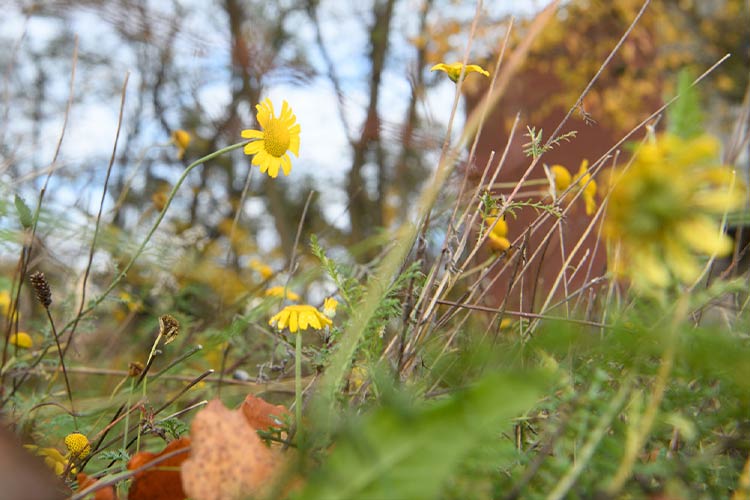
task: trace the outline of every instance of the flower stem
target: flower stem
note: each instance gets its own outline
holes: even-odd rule
[[[295,420],[298,449],[302,449],[303,436],[302,429],[302,423],[301,419],[302,413],[302,382],[301,371],[302,349],[302,337],[301,332],[296,332],[296,338],[295,361]]]

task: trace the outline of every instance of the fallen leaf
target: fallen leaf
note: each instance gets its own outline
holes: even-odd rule
[[[93,500],[117,500],[117,498],[114,487],[110,485],[96,491],[94,493]],[[97,481],[96,479],[90,477],[84,473],[80,473],[77,475],[78,489],[79,492],[94,485]]]
[[[273,427],[282,427],[286,418],[290,416],[290,412],[282,405],[273,405],[258,397],[248,394],[241,406],[242,411],[251,426],[257,430],[267,430]]]
[[[135,474],[128,495],[128,500],[184,500],[187,496],[183,489],[180,474],[179,466],[189,458],[190,454],[186,452],[169,458],[151,468]],[[127,464],[128,470],[135,470],[168,453],[190,446],[192,441],[188,438],[181,438],[168,444],[161,453],[140,452],[134,455]]]
[[[264,445],[255,428],[250,426],[242,410],[229,410],[218,400],[213,400],[203,409],[196,414],[191,426],[192,449],[190,458],[182,464],[182,481],[185,493],[193,500],[227,500],[259,496],[274,482],[276,472],[281,469],[281,454]]]

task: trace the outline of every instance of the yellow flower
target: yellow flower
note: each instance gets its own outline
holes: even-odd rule
[[[0,314],[6,317],[10,315],[9,314],[12,299],[10,293],[6,290],[2,290],[4,291],[0,291]],[[14,316],[18,317],[18,312],[17,310]]]
[[[179,129],[172,132],[171,136],[171,140],[173,144],[177,147],[178,151],[177,158],[181,160],[184,156],[185,152],[189,145],[191,141],[191,136],[186,130]]]
[[[335,317],[338,304],[338,302],[334,297],[329,297],[324,300],[323,312],[327,317],[331,318]]]
[[[723,214],[740,207],[744,201],[744,189],[730,168],[718,163],[719,142],[708,135],[686,140],[666,133],[642,147],[633,161],[629,169],[619,174],[615,173],[603,227],[604,235],[613,243],[620,243],[610,261],[614,274],[629,276],[635,289],[641,292],[652,292],[667,287],[675,281],[686,283],[696,280],[701,271],[700,255],[727,255],[733,248],[733,241],[722,232],[717,219]]]
[[[24,445],[24,447],[38,456],[43,457],[45,464],[53,470],[57,476],[62,475],[68,465],[68,461],[56,448],[40,448],[34,445]],[[71,473],[75,474],[77,471],[75,467],[70,468]]]
[[[453,82],[457,82],[461,72],[463,64],[459,62],[448,64],[440,63],[433,66],[430,71],[435,71],[437,70],[446,72],[448,76]],[[490,73],[478,65],[470,64],[466,66],[465,75],[474,72],[480,73],[486,77],[489,77]]]
[[[31,337],[28,333],[24,332],[18,332],[17,334],[13,334],[10,336],[9,343],[16,346],[20,348],[24,348],[29,349],[33,346],[33,342]]]
[[[489,217],[484,220],[488,228],[492,228],[488,234],[488,242],[491,248],[498,251],[506,251],[510,246],[510,242],[507,238],[508,228],[506,221],[503,219],[498,219],[495,217]]]
[[[91,448],[89,441],[86,436],[80,433],[71,433],[66,436],[64,441],[72,459],[76,459],[77,460],[86,458],[89,455]]]
[[[567,189],[570,185],[572,181],[572,177],[569,171],[564,166],[560,165],[553,165],[550,169],[554,180],[556,192],[557,194],[561,193]]]
[[[257,272],[261,275],[262,279],[266,280],[273,276],[274,272],[271,267],[263,263],[257,259],[252,259],[249,263],[249,267]]]
[[[588,160],[584,159],[581,163],[577,174],[574,179],[568,169],[561,165],[554,165],[549,169],[553,179],[556,197],[558,197],[574,183],[576,184],[576,189],[581,191],[581,197],[583,198],[587,215],[592,215],[596,209],[596,203],[595,199],[597,191],[597,184],[588,172]]]
[[[283,298],[284,296],[285,287],[281,286],[275,286],[270,288],[265,291],[265,296],[270,297],[276,297]],[[301,296],[287,289],[286,294],[286,299],[293,301],[299,301]]]
[[[586,211],[586,215],[592,215],[596,209],[596,205],[595,198],[597,190],[597,186],[596,181],[593,180],[588,172],[588,160],[585,159],[581,162],[577,178],[578,187],[583,191],[581,195],[585,203]]]
[[[257,105],[257,120],[263,130],[261,131],[249,129],[241,132],[242,138],[255,139],[244,147],[244,153],[248,155],[254,155],[252,164],[260,167],[261,174],[267,172],[270,177],[276,178],[281,167],[285,176],[291,172],[291,161],[289,152],[299,157],[300,125],[296,123],[296,118],[287,102],[283,100],[281,114],[276,118],[270,99],[265,99],[262,103]]]
[[[307,305],[291,305],[284,308],[269,320],[269,325],[274,326],[280,331],[288,327],[290,333],[295,333],[299,330],[307,330],[309,326],[316,330],[320,330],[327,326],[332,326],[332,321],[313,306]]]

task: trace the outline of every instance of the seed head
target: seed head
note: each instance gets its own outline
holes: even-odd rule
[[[35,291],[38,300],[47,310],[52,302],[50,287],[46,277],[43,272],[36,272],[29,277],[30,281]]]

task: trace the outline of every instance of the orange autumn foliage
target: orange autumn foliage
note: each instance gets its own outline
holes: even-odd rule
[[[205,408],[198,412],[191,426],[192,448],[190,458],[182,464],[182,482],[185,493],[193,500],[227,500],[258,496],[262,496],[273,483],[277,472],[282,468],[282,455],[266,446],[258,435],[255,428],[249,424],[243,409],[229,410],[218,400],[212,400]],[[260,415],[266,414],[264,409]]]
[[[97,490],[93,494],[93,500],[117,500],[117,496],[114,487],[110,485]],[[97,480],[88,476],[84,473],[79,473],[77,476],[78,488],[79,492],[92,486],[97,482]]]
[[[251,426],[257,430],[267,430],[273,427],[281,427],[286,418],[290,417],[290,412],[282,405],[272,405],[261,398],[257,397],[252,394],[248,394],[241,406],[241,410]]]
[[[191,453],[185,452],[169,458],[151,468],[135,474],[128,495],[128,500],[184,500],[187,496],[182,486],[179,466],[188,459]],[[135,470],[155,460],[168,453],[191,446],[191,438],[181,438],[168,444],[161,453],[140,452],[132,457],[127,466],[128,470]]]

